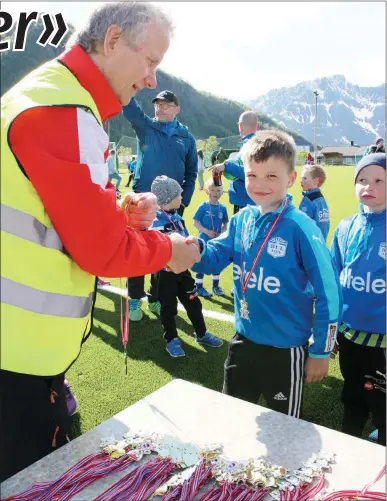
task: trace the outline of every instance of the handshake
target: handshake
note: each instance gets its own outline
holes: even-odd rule
[[[123,198],[121,202],[121,207],[126,214],[128,226],[138,230],[146,230],[151,226],[155,218],[158,208],[156,196],[151,193],[143,193],[139,194],[131,193],[127,193]],[[200,249],[198,239],[192,236],[186,238],[176,233],[169,235],[172,245],[172,251],[170,260],[166,264],[175,274],[180,273],[190,268],[196,263],[200,261]]]

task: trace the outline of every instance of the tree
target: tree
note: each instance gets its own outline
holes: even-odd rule
[[[216,136],[210,136],[207,140],[205,144],[205,151],[213,151],[218,149],[219,148],[219,144],[217,140]]]

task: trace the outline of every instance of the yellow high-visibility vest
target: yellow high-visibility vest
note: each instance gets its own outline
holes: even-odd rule
[[[39,106],[72,106],[81,107],[94,115],[100,126],[102,122],[96,105],[88,91],[82,87],[77,79],[65,66],[54,60],[34,70],[11,89],[2,97],[1,112],[1,312],[0,369],[19,373],[44,376],[52,376],[65,372],[78,356],[83,342],[90,332],[91,324],[91,313],[94,300],[95,277],[81,269],[66,252],[35,189],[18,164],[8,140],[10,126],[17,116],[29,109]]]

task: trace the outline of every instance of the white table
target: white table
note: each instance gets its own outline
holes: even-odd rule
[[[100,439],[112,435],[118,438],[129,429],[143,429],[179,437],[183,441],[188,441],[202,446],[210,442],[221,442],[224,446],[224,453],[231,459],[239,460],[254,457],[265,457],[274,463],[293,469],[297,468],[313,454],[321,450],[337,453],[337,462],[326,476],[330,489],[359,489],[375,478],[385,463],[385,448],[341,433],[278,413],[222,394],[182,380],[175,380],[58,450],[15,475],[1,485],[1,498],[22,492],[34,482],[53,480],[83,457],[99,450]],[[137,463],[124,471],[100,480],[71,499],[79,501],[91,500],[135,467]],[[385,492],[384,479],[375,484],[374,490]]]

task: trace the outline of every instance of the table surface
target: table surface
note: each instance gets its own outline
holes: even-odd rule
[[[208,443],[223,443],[224,454],[231,459],[246,460],[252,457],[263,457],[274,463],[293,469],[298,468],[315,453],[321,450],[336,453],[336,462],[326,476],[330,490],[359,489],[375,478],[385,463],[385,448],[305,421],[296,419],[222,394],[182,380],[176,379],[118,414],[7,480],[1,486],[1,498],[22,492],[34,482],[54,480],[83,457],[99,450],[100,439],[112,435],[119,438],[130,429],[135,430],[142,429],[177,436],[180,440],[202,446]],[[91,500],[139,464],[137,463],[124,471],[99,480],[71,499],[81,501]],[[385,491],[384,478],[373,487],[374,491]]]

